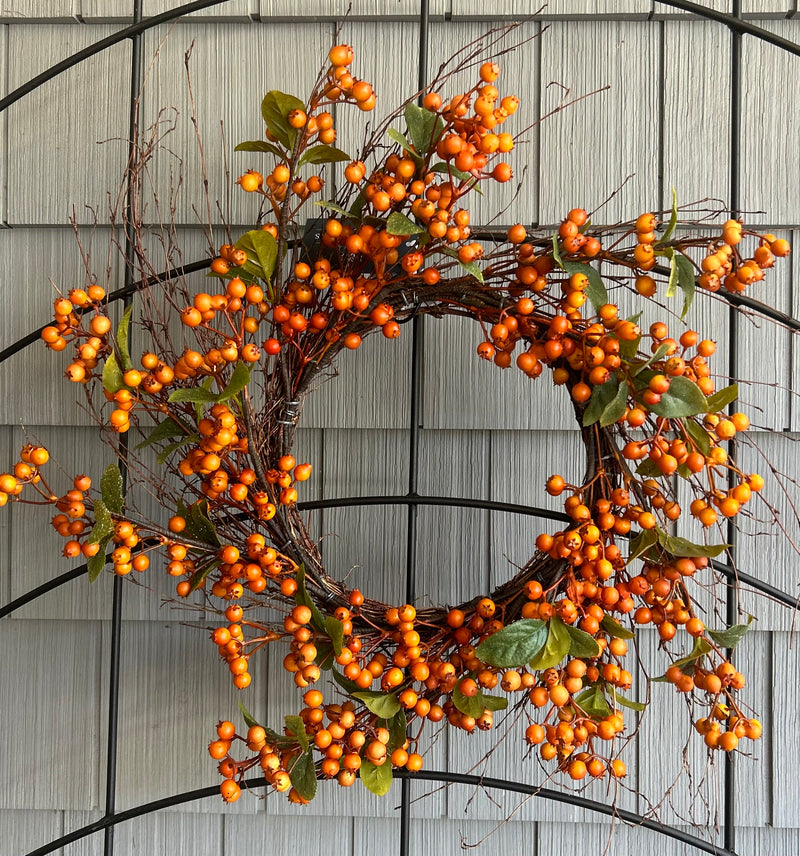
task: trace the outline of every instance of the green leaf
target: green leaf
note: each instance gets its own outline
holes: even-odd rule
[[[402,708],[394,694],[377,691],[367,690],[358,690],[360,691],[350,693],[353,697],[359,699],[373,713],[385,719],[390,719]]]
[[[405,153],[413,159],[418,165],[422,164],[424,160],[414,148],[411,142],[400,132],[393,128],[389,128],[387,134],[392,140],[403,148]]]
[[[665,343],[660,345],[650,358],[644,362],[631,364],[630,369],[630,374],[635,377],[637,375],[644,369],[650,366],[651,364],[660,360],[669,352],[670,344]]]
[[[168,398],[168,402],[173,403],[183,403],[187,402],[197,404],[216,403],[218,399],[217,395],[208,390],[201,387],[195,388],[181,388],[173,391]]]
[[[108,539],[114,533],[114,525],[108,508],[102,499],[94,500],[93,508],[95,523],[87,539],[88,544],[100,544],[103,539]]]
[[[384,796],[390,789],[392,784],[393,778],[391,763],[387,760],[382,766],[377,766],[367,759],[363,759],[361,765],[359,774],[362,782],[367,789],[378,796]]]
[[[679,252],[673,252],[670,261],[670,275],[667,293],[667,297],[673,296],[675,292],[675,283],[684,292],[684,303],[680,318],[683,319],[689,311],[695,295],[696,285],[694,269],[688,258]]]
[[[274,89],[265,95],[261,105],[262,116],[269,131],[280,143],[288,149],[293,149],[297,135],[297,129],[292,128],[288,123],[288,114],[296,109],[304,110],[305,106],[299,99]]]
[[[581,273],[587,276],[589,283],[585,292],[596,311],[601,307],[609,302],[609,297],[601,276],[597,270],[589,265],[580,262],[570,261],[562,262],[563,269],[569,274]]]
[[[386,223],[386,231],[388,234],[402,236],[410,236],[416,234],[421,234],[427,230],[417,225],[400,212],[395,211],[391,213]]]
[[[658,529],[658,540],[665,551],[675,557],[684,557],[693,558],[698,557],[715,558],[729,548],[729,544],[711,545],[696,544],[677,536],[672,536],[662,530]]]
[[[90,583],[93,583],[100,575],[107,562],[106,552],[106,548],[111,538],[110,534],[103,537],[97,542],[99,546],[98,552],[87,560],[87,572]]]
[[[638,352],[642,337],[640,334],[636,339],[630,340],[620,341],[620,357],[625,361],[629,362],[635,358]]]
[[[500,668],[516,668],[527,664],[542,648],[545,643],[548,631],[546,623],[539,619],[522,619],[504,627],[481,642],[475,650],[475,656],[486,664]]]
[[[548,635],[544,647],[530,662],[530,667],[535,670],[544,670],[560,663],[569,652],[572,642],[571,637],[564,623],[558,616],[554,615],[548,620]]]
[[[708,413],[718,413],[724,410],[730,404],[738,398],[738,385],[734,383],[714,393],[707,397]]]
[[[330,671],[333,667],[335,655],[334,647],[328,639],[320,639],[315,643],[317,650],[316,664],[322,671]]]
[[[114,463],[109,465],[102,475],[100,483],[102,500],[110,512],[120,514],[124,506],[123,483],[123,479],[118,465]]]
[[[307,606],[311,611],[311,623],[315,630],[321,633],[327,632],[325,619],[313,600],[308,593],[305,583],[305,568],[302,563],[298,568],[295,578],[298,586],[295,596],[295,604]]]
[[[618,704],[623,707],[631,709],[635,711],[644,711],[647,707],[647,703],[634,701],[626,698],[617,692],[613,686],[609,686],[609,690],[611,694],[612,703],[616,705]]]
[[[303,752],[307,750],[309,746],[309,740],[306,732],[305,725],[301,717],[297,715],[285,715],[284,720],[286,729],[295,737],[300,745]]]
[[[658,533],[653,529],[648,530],[643,530],[631,539],[629,546],[629,555],[627,561],[628,564],[643,555],[652,547],[658,543]]]
[[[350,213],[343,208],[330,201],[318,200],[314,202],[314,204],[323,208],[331,210],[340,215],[347,218],[351,217]]]
[[[623,639],[634,639],[635,633],[622,625],[606,613],[600,623],[601,628],[610,636]]]
[[[444,129],[444,124],[441,118],[436,114],[415,104],[411,103],[406,106],[404,113],[410,138],[415,148],[420,155],[426,155],[438,142]]]
[[[326,631],[330,639],[335,655],[339,656],[342,651],[344,634],[343,631],[344,625],[341,621],[332,616],[326,616],[324,620]]]
[[[135,447],[137,450],[171,438],[177,436],[184,436],[188,431],[184,426],[172,417],[168,417],[161,422],[158,423],[147,437]]]
[[[330,145],[320,144],[307,149],[301,157],[298,163],[298,168],[307,163],[316,164],[332,163],[352,160],[350,156],[341,150]]]
[[[169,444],[161,450],[157,456],[157,463],[159,466],[164,464],[165,462],[173,452],[183,447],[192,443],[199,442],[199,435],[195,434],[192,434],[176,442]]]
[[[663,475],[655,462],[649,459],[646,459],[636,466],[636,473],[647,478],[657,478]]]
[[[120,356],[120,364],[123,373],[133,368],[129,350],[129,329],[132,311],[134,310],[132,302],[125,310],[117,328],[116,335],[116,348]]]
[[[648,407],[648,409],[657,415],[669,418],[679,418],[708,412],[708,405],[705,397],[696,383],[683,376],[671,377],[669,390],[663,394],[659,403]]]
[[[734,625],[724,630],[718,631],[706,630],[707,634],[718,646],[728,649],[734,649],[750,629],[750,625],[753,620],[753,616],[749,616],[747,623],[743,624]]]
[[[682,669],[686,666],[690,665],[694,665],[697,660],[709,653],[712,649],[708,641],[701,637],[695,639],[692,651],[686,656],[672,663]]]
[[[677,196],[674,186],[672,189],[672,207],[669,221],[666,229],[664,233],[656,243],[658,245],[665,243],[670,239],[676,227],[678,215]]]
[[[625,380],[621,379],[615,396],[611,401],[604,409],[599,420],[600,427],[606,427],[619,421],[625,413],[627,406],[629,394],[628,386]]]
[[[244,389],[250,383],[251,372],[250,368],[242,361],[238,361],[229,382],[223,390],[218,396],[218,401],[222,402],[231,399]]]
[[[112,394],[126,387],[123,378],[123,374],[119,367],[119,364],[114,353],[110,353],[106,359],[103,367],[102,376],[102,382],[106,391]]]
[[[570,637],[570,646],[568,652],[570,656],[585,659],[590,659],[600,656],[601,650],[595,638],[581,629],[565,623],[565,627],[567,632]]]
[[[248,265],[256,262],[255,269],[258,276],[268,282],[271,281],[277,258],[277,243],[270,233],[261,229],[247,231],[236,243],[236,248],[244,250],[248,256]]]
[[[289,776],[293,787],[302,798],[306,800],[312,800],[316,794],[317,788],[317,779],[312,750],[309,748],[297,757],[289,771]]]
[[[356,682],[349,679],[340,673],[334,668],[331,672],[332,677],[337,684],[349,694],[351,695],[355,692],[361,691],[361,689]]]
[[[617,379],[616,375],[612,375],[605,383],[594,387],[583,416],[582,423],[585,428],[595,423],[600,419],[605,411],[610,406],[617,396],[621,387],[627,388],[625,382]]]
[[[463,171],[448,163],[441,162],[430,167],[430,172],[442,173],[448,175],[451,179],[454,177],[464,181],[473,181],[475,177],[468,173]],[[480,195],[484,194],[476,182],[471,188],[469,192],[476,192]]]
[[[611,714],[611,710],[605,697],[602,686],[598,684],[589,686],[575,697],[575,701],[587,715],[598,718],[607,716]]]
[[[247,726],[250,727],[259,726],[258,722],[247,710],[243,704],[241,700],[238,700],[238,706],[244,721]]]
[[[399,710],[394,716],[388,719],[377,719],[376,726],[386,728],[390,734],[389,740],[387,744],[387,750],[390,752],[402,746],[406,740],[407,724],[406,714],[403,710]]]
[[[195,591],[202,586],[203,582],[210,573],[222,563],[217,560],[211,562],[204,568],[195,572],[191,578],[190,587],[190,593]]]
[[[286,160],[287,153],[271,142],[257,140],[253,141],[244,141],[235,146],[235,151],[261,152],[273,154],[282,161]]]
[[[216,547],[221,546],[214,526],[208,516],[208,504],[205,499],[188,507],[178,500],[176,512],[186,520],[186,532],[195,539]]]
[[[466,715],[477,719],[483,714],[485,707],[484,697],[480,690],[473,696],[467,696],[462,693],[457,684],[452,693],[452,699],[453,703],[458,710]]]
[[[711,448],[711,443],[709,435],[705,428],[700,424],[690,419],[688,419],[683,422],[684,429],[699,451],[705,455],[709,455]],[[711,397],[707,401],[711,413]]]
[[[508,698],[484,694],[483,694],[482,698],[485,709],[492,711],[508,709]]]

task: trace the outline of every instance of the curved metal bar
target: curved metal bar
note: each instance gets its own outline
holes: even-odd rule
[[[396,779],[427,781],[450,784],[463,784],[531,796],[576,807],[617,819],[627,824],[642,827],[679,841],[715,856],[738,856],[734,852],[723,848],[676,828],[663,825],[654,820],[632,812],[582,797],[577,794],[502,779],[432,770],[423,770],[415,773],[405,770],[394,770],[393,774]],[[132,819],[166,808],[219,795],[219,786],[212,786],[185,792],[143,804],[110,816],[105,816],[27,853],[26,856],[43,856],[88,836]],[[243,785],[250,789],[265,787],[269,784],[264,777],[244,780]]]
[[[90,45],[55,64],[16,89],[0,100],[0,113],[43,84],[94,55],[127,39],[132,38],[160,24],[170,22],[189,13],[220,4],[229,0],[195,0],[191,2],[135,23]]]
[[[298,503],[298,509],[302,511],[336,508],[387,505],[405,505],[411,507],[422,505],[467,508],[517,514],[562,522],[570,522],[571,518],[564,514],[535,506],[473,499],[465,497],[450,497],[415,495],[390,495],[386,496],[367,496],[339,497],[322,500],[313,500]],[[800,607],[800,594],[793,595],[723,563],[712,559],[711,566],[730,580],[734,580],[758,591],[793,609]],[[62,574],[51,581],[42,584],[0,608],[0,620],[23,606],[55,588],[82,576],[88,571],[85,564]]]

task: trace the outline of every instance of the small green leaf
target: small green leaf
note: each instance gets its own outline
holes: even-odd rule
[[[315,630],[321,633],[327,633],[325,619],[313,600],[308,593],[305,583],[305,567],[301,563],[295,577],[298,588],[295,594],[295,602],[299,605],[306,605],[311,611],[311,623]]]
[[[485,694],[482,696],[484,708],[491,711],[504,710],[508,708],[508,700],[506,697],[502,697]]]
[[[685,318],[692,304],[695,295],[696,287],[695,273],[692,264],[686,256],[676,253],[671,263],[671,269],[670,278],[672,278],[672,264],[674,264],[677,270],[678,285],[684,293],[684,304],[680,315],[681,319]]]
[[[156,425],[149,435],[135,447],[137,450],[171,438],[177,436],[181,437],[188,433],[188,429],[172,417],[168,417]]]
[[[658,533],[653,529],[648,530],[643,530],[631,539],[629,546],[629,553],[627,563],[628,564],[646,553],[652,547],[658,543]]]
[[[213,524],[208,516],[208,504],[206,500],[202,500],[188,507],[182,501],[177,503],[177,513],[186,520],[186,530],[191,537],[215,547],[220,546],[220,542]]]
[[[631,709],[635,711],[644,711],[647,707],[647,703],[634,701],[626,698],[617,692],[613,686],[609,686],[612,702],[616,707],[617,703],[623,707]]]
[[[342,651],[344,634],[343,632],[344,626],[341,621],[332,616],[326,616],[324,620],[326,631],[331,641],[333,650],[336,656],[340,655]]]
[[[203,583],[207,576],[216,568],[220,566],[220,561],[216,560],[211,562],[203,568],[195,572],[191,578],[190,585],[190,593],[195,591],[202,586]]]
[[[657,415],[667,418],[679,418],[708,412],[708,405],[705,397],[696,383],[683,376],[671,377],[669,390],[663,394],[659,403],[649,406],[649,410]]]
[[[645,477],[646,478],[657,478],[663,475],[655,462],[650,459],[646,459],[636,466],[636,473]]]
[[[559,245],[559,238],[557,233],[554,233],[552,237],[552,249],[554,261],[555,261],[559,268],[564,269],[564,264],[560,254]]]
[[[340,673],[334,668],[331,673],[333,680],[349,694],[361,691],[361,689],[357,684]]]
[[[651,364],[660,360],[667,354],[671,346],[665,342],[657,348],[657,349],[649,359],[641,363],[634,363],[630,365],[630,372],[631,376],[635,376],[644,369],[650,366]]]
[[[516,668],[527,664],[542,648],[545,643],[548,631],[546,623],[539,619],[521,619],[504,627],[481,642],[475,650],[475,656],[486,664],[500,668]]]
[[[554,615],[548,620],[548,635],[544,647],[530,662],[530,667],[538,671],[547,669],[560,663],[569,652],[572,642],[571,637],[564,623],[558,616]]]
[[[601,650],[595,638],[588,633],[578,628],[565,623],[565,627],[571,641],[568,653],[572,657],[584,659],[590,659],[600,656]]]
[[[711,441],[708,433],[704,427],[700,424],[690,419],[688,419],[683,422],[684,429],[699,451],[704,455],[709,455],[711,448]],[[711,413],[711,398],[708,399],[709,410]]]
[[[114,526],[109,510],[103,500],[99,499],[94,501],[93,510],[95,521],[94,525],[86,541],[90,544],[100,544],[103,539],[107,539],[113,534]]]
[[[576,704],[588,715],[597,718],[604,717],[610,715],[611,711],[604,694],[602,686],[598,685],[590,685],[575,697]]]
[[[638,353],[642,337],[640,334],[638,337],[633,340],[620,341],[620,357],[624,360],[628,362],[634,359]]]
[[[724,410],[730,404],[738,398],[738,385],[734,383],[714,393],[707,397],[708,413],[718,413]]]
[[[235,151],[243,151],[269,153],[273,154],[282,161],[286,160],[287,153],[271,142],[257,140],[242,142],[235,146]]]
[[[694,558],[698,557],[715,558],[731,546],[727,544],[713,545],[706,545],[696,544],[677,536],[672,536],[659,529],[658,534],[659,542],[666,552],[677,558],[683,557]]]
[[[262,116],[269,131],[286,149],[293,149],[298,131],[288,124],[288,114],[296,109],[304,110],[305,106],[300,100],[295,97],[274,89],[266,94],[262,102]]]
[[[424,162],[409,140],[400,132],[393,128],[389,128],[387,134],[392,140],[403,148],[405,153],[407,153],[418,165]]]
[[[585,292],[595,310],[599,310],[601,307],[609,302],[609,297],[601,276],[597,270],[589,265],[580,262],[570,261],[565,261],[561,265],[566,272],[571,275],[577,273],[581,273],[587,276],[589,283]]]
[[[605,411],[612,403],[618,395],[621,387],[627,388],[625,382],[617,379],[615,373],[605,383],[594,387],[590,398],[584,411],[582,422],[583,426],[587,427],[599,421]]]
[[[709,653],[712,649],[708,641],[701,637],[695,639],[692,651],[686,656],[672,663],[682,669],[687,666],[695,664],[697,660]]]
[[[241,700],[238,700],[238,706],[244,721],[248,727],[260,726],[258,722],[247,710],[243,704]]]
[[[239,394],[250,382],[251,372],[250,368],[242,361],[238,361],[229,382],[218,397],[218,401],[222,402],[230,399]]]
[[[181,388],[173,391],[168,398],[168,402],[173,403],[187,403],[204,404],[217,402],[217,395],[206,389],[199,387],[197,388]]]
[[[350,218],[350,213],[341,207],[330,201],[319,200],[314,202],[314,204],[323,208],[331,210],[343,217]]]
[[[444,129],[444,124],[441,118],[436,114],[415,104],[411,103],[406,106],[404,113],[410,138],[415,148],[420,155],[425,155],[436,145]]]
[[[199,435],[195,434],[192,434],[176,442],[169,444],[159,452],[156,459],[159,466],[164,464],[165,462],[173,452],[191,443],[199,442]]]
[[[672,207],[669,221],[665,232],[657,242],[657,245],[665,243],[670,239],[676,227],[678,215],[677,196],[674,186],[672,189]]]
[[[123,486],[123,477],[117,464],[112,464],[107,467],[102,476],[100,483],[102,500],[110,512],[117,514],[121,513],[124,505]]]
[[[367,759],[363,759],[359,773],[362,782],[368,790],[378,796],[383,796],[390,790],[393,779],[392,768],[390,762],[384,762],[382,766],[377,766]]]
[[[476,719],[482,715],[485,708],[484,696],[480,690],[473,696],[467,696],[462,693],[458,685],[452,690],[452,701],[456,708],[461,712]]]
[[[323,144],[319,144],[311,147],[304,152],[298,163],[298,168],[307,163],[316,164],[333,163],[347,161],[351,160],[350,156],[346,153],[332,146]]]
[[[335,653],[333,646],[329,640],[325,639],[318,639],[315,644],[317,649],[317,656],[315,661],[318,667],[324,671],[329,671],[333,668]]]
[[[133,368],[129,350],[129,328],[133,306],[132,302],[125,310],[117,328],[115,342],[117,351],[119,352],[121,369],[123,373]]]
[[[350,693],[353,697],[359,699],[373,713],[385,719],[390,719],[402,708],[394,694],[377,691],[367,690],[358,690],[360,691]]]
[[[297,757],[288,772],[293,787],[302,799],[309,800],[313,799],[316,794],[317,788],[317,779],[312,750],[309,748]]]
[[[406,714],[403,710],[399,710],[394,716],[389,719],[379,719],[376,724],[380,727],[384,727],[390,732],[390,737],[386,747],[389,752],[402,746],[406,740],[407,724]]]
[[[601,628],[610,636],[623,639],[633,639],[636,634],[622,625],[606,613],[600,623]]]
[[[396,211],[391,213],[386,223],[386,231],[388,234],[402,236],[409,236],[422,233],[427,230],[415,224],[401,212]]]
[[[719,646],[728,649],[734,649],[750,629],[750,625],[753,620],[753,616],[749,616],[747,623],[743,624],[734,625],[724,630],[719,631],[705,630],[710,638]]]
[[[309,740],[306,732],[305,725],[301,717],[296,715],[286,715],[284,719],[286,730],[295,737],[300,745],[304,753],[309,746]]]
[[[429,171],[448,175],[451,179],[454,177],[462,181],[474,181],[474,177],[471,174],[458,169],[453,164],[441,162],[430,167]],[[471,188],[469,192],[476,192],[480,195],[484,194],[476,182]]]
[[[126,387],[123,378],[123,374],[119,367],[119,364],[114,353],[110,353],[106,359],[103,367],[102,376],[102,382],[106,391],[113,394]]]
[[[606,427],[619,421],[623,416],[627,408],[629,393],[628,385],[624,379],[621,379],[615,396],[604,409],[599,420],[600,427]]]
[[[236,248],[244,250],[248,256],[248,264],[244,267],[256,272],[259,277],[270,283],[277,259],[277,242],[269,232],[259,229],[247,231],[236,243]]]
[[[98,552],[87,560],[87,572],[90,583],[94,583],[100,575],[107,562],[106,552],[106,548],[111,538],[111,534],[105,536],[98,541],[99,548]]]

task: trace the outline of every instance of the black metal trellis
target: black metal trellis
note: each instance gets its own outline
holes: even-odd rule
[[[702,851],[723,856],[735,856],[734,769],[732,759],[726,755],[723,803],[723,847],[632,812],[567,793],[505,780],[440,771],[397,771],[396,777],[402,779],[399,849],[401,856],[410,853],[410,780],[467,784],[518,793],[574,805],[658,832]],[[408,494],[396,496],[346,497],[300,503],[301,510],[381,504],[407,506],[406,600],[415,601],[415,560],[417,540],[417,511],[420,505],[449,506],[504,512],[563,521],[567,516],[533,506],[470,499],[419,495],[417,491],[421,391],[422,326],[420,317],[414,317],[412,326],[411,396],[408,433],[409,455]],[[102,818],[30,852],[27,856],[40,856],[103,830],[105,856],[114,856],[113,831],[117,824],[164,808],[218,795],[216,786],[181,793],[120,812],[115,811],[122,598],[121,578],[115,578],[113,587],[112,636],[108,721],[105,812]],[[731,37],[730,98],[730,200],[732,217],[739,212],[741,167],[738,141],[741,121],[741,42],[745,34],[800,57],[799,45],[741,19],[741,0],[733,0],[730,15],[684,0],[660,0],[664,4],[727,27]],[[92,56],[127,39],[132,39],[130,110],[131,164],[135,157],[136,105],[141,73],[141,35],[147,30],[192,12],[221,4],[228,0],[198,0],[143,20],[141,0],[133,0],[133,24],[91,45],[47,69],[0,100],[0,113],[41,85]],[[726,606],[728,624],[736,623],[736,585],[742,584],[762,592],[790,607],[797,607],[797,598],[723,563],[712,562],[713,568],[728,579]],[[800,331],[800,321],[746,296],[723,294],[731,305],[729,358],[730,374],[735,376],[738,357],[737,306],[742,306],[769,317],[793,331]],[[85,564],[71,570],[0,607],[0,618],[6,617],[22,606],[87,573]],[[419,89],[426,84],[429,25],[429,0],[420,0],[419,25]],[[132,282],[132,264],[126,264],[125,286],[109,295],[109,300],[130,301],[143,283]],[[40,330],[33,331],[0,352],[0,364],[39,338]],[[206,268],[205,259],[165,272],[160,278],[167,279]],[[475,230],[475,237],[490,239],[500,236],[490,230]],[[264,778],[246,781],[250,788],[266,786]],[[131,262],[131,246],[126,242],[126,262]],[[735,530],[731,526],[728,539],[735,545]]]

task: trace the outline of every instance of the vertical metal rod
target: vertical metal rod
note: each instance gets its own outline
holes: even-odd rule
[[[409,445],[408,496],[417,496],[418,489],[419,439],[422,380],[421,374],[423,329],[421,317],[415,316],[412,322],[411,382],[409,412]],[[407,517],[406,575],[405,598],[407,603],[413,603],[416,598],[416,559],[418,506],[412,502],[408,507]],[[429,0],[420,0],[418,48],[418,89],[422,90],[426,86],[428,78],[429,14]],[[410,781],[404,777],[401,784],[400,829],[399,856],[407,856],[410,852]],[[419,101],[420,107],[423,99],[421,94]]]
[[[730,217],[737,218],[741,207],[740,137],[741,133],[741,33],[731,28],[730,107]],[[724,775],[723,826],[723,847],[731,851],[735,851],[735,826],[736,822],[735,803],[736,798],[735,783],[735,767],[732,753],[725,753]],[[729,374],[733,383],[739,375],[738,347],[738,311],[732,306],[728,310],[729,346],[728,350]],[[726,623],[729,627],[737,622],[738,606],[738,591],[735,578],[727,580],[726,595]],[[735,553],[737,542],[737,531],[731,519],[727,525],[727,541],[730,545],[731,563],[735,565]],[[732,15],[736,18],[741,18],[741,0],[731,0]],[[732,474],[729,474],[729,487],[733,486]],[[732,451],[736,452],[735,445]]]
[[[121,645],[121,627],[123,600],[123,579],[116,575],[113,580],[109,688],[105,808],[105,815],[110,817],[115,813],[116,797]],[[127,191],[125,232],[125,262],[124,281],[126,287],[132,284],[134,253],[130,233],[133,212],[132,197],[135,179],[132,170],[137,158],[137,102],[141,81],[141,33],[132,37],[129,119],[129,136],[128,169],[126,177]],[[104,856],[114,856],[114,825],[106,828],[104,832]],[[134,24],[142,20],[142,0],[133,0],[133,12]],[[120,466],[123,482],[123,497],[127,488],[127,468],[123,461]],[[124,453],[128,447],[127,435],[123,433],[120,437],[120,446]],[[131,295],[123,301],[126,310],[133,300]],[[130,327],[128,333],[128,345],[130,348]]]

